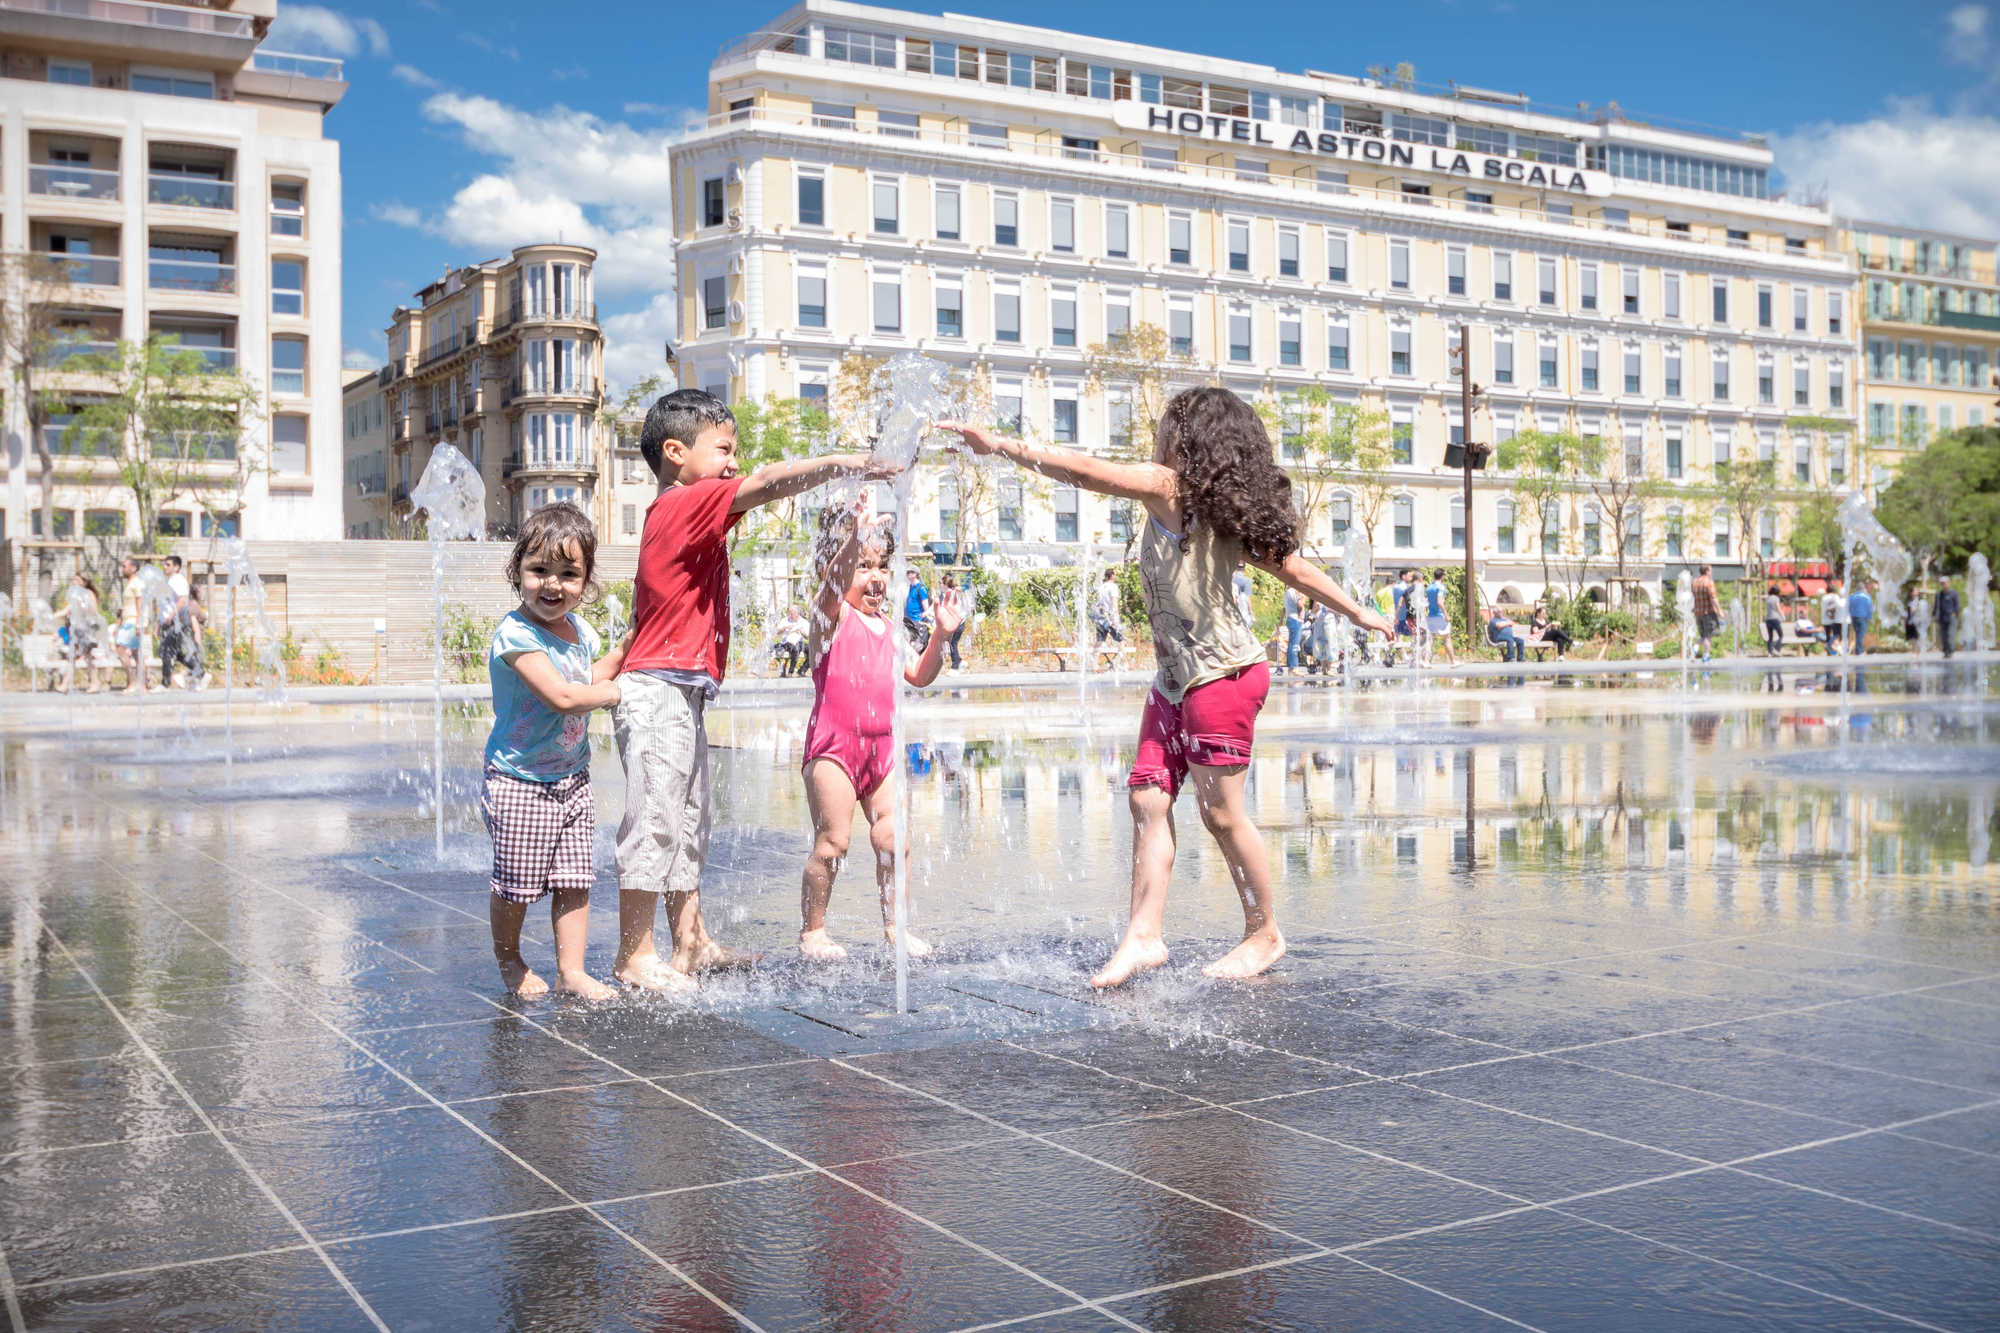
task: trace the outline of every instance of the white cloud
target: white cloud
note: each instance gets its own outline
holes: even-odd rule
[[[1946,19],[1949,31],[1944,44],[1947,60],[1976,67],[1984,64],[1991,45],[1987,29],[1989,13],[1983,5],[1965,4],[1950,12]]]
[[[412,86],[435,90],[443,88],[442,83],[409,64],[397,64],[391,70],[391,75],[401,81]]]
[[[378,220],[405,227],[415,228],[421,226],[423,221],[421,213],[416,209],[392,200],[370,204],[370,215]]]
[[[381,359],[364,348],[349,346],[343,350],[343,369],[377,369]]]
[[[1922,101],[1893,101],[1885,115],[1859,123],[1806,125],[1791,134],[1772,137],[1777,164],[1794,187],[1826,181],[1834,211],[1849,216],[1992,238],[2000,215],[2000,156],[1992,148],[2000,139],[2000,119],[1969,111],[1938,114]]]
[[[281,4],[266,41],[276,50],[353,57],[359,55],[365,45],[370,55],[384,57],[390,53],[390,39],[380,23],[369,17],[353,18],[317,4]]]
[[[621,394],[624,388],[651,375],[668,375],[663,359],[664,343],[674,339],[676,323],[675,297],[671,289],[654,294],[644,307],[602,318],[605,337],[605,376],[615,395]]]

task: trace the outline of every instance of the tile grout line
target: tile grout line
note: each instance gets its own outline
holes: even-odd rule
[[[128,1019],[109,999],[102,1002],[128,1033],[238,1166],[298,1234],[376,1328],[386,1333],[391,1331],[344,1272],[251,1164],[238,1147],[225,1136],[159,1056],[153,1052]],[[44,922],[40,928],[95,992],[101,989],[53,928]]]
[[[11,1266],[7,1260],[4,1249],[0,1247],[0,1297],[4,1302],[12,1333],[28,1333],[24,1313],[20,1304]]]
[[[1135,1299],[1148,1295],[1278,1269],[1333,1256],[1333,1251],[1317,1245],[1312,1253],[1287,1257],[1205,1275],[1112,1294],[1097,1299],[1107,1304]],[[1082,1311],[1092,1307],[1079,1304],[1031,1313],[1002,1320],[954,1329],[950,1333],[987,1333],[991,1330],[1015,1327],[1040,1321],[1056,1315]]]
[[[1348,1262],[1445,1299],[1492,1316],[1516,1327],[1531,1330],[1531,1333],[1543,1333],[1535,1326],[1499,1313],[1409,1277],[1342,1253],[1339,1257]]]

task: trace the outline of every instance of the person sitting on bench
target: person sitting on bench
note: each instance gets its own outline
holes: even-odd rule
[[[1489,615],[1488,628],[1489,641],[1501,647],[1503,661],[1524,662],[1526,643],[1517,625],[1498,610],[1485,614]]]
[[[1537,602],[1534,607],[1530,628],[1530,642],[1553,647],[1557,654],[1557,661],[1563,661],[1573,645],[1572,638],[1559,622],[1553,620],[1548,616],[1545,602]]]

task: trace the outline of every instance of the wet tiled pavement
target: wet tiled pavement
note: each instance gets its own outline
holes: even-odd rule
[[[1475,868],[1436,855],[1465,825],[1385,822],[1381,809],[1335,799],[1328,844],[1294,859],[1282,808],[1264,819],[1287,890],[1292,955],[1262,983],[1216,986],[1194,970],[1225,941],[1229,905],[1198,862],[1185,873],[1174,966],[1114,997],[1091,996],[1081,979],[1108,948],[1116,882],[1066,890],[1022,845],[1102,874],[1119,856],[1105,761],[1017,749],[1027,795],[1011,806],[1009,772],[931,775],[993,796],[961,813],[993,836],[956,844],[1000,878],[926,886],[944,961],[915,972],[912,1014],[898,1017],[878,949],[827,975],[782,960],[803,834],[762,794],[797,785],[737,720],[718,777],[741,837],[719,844],[713,923],[774,955],[753,978],[718,980],[699,1001],[515,1002],[493,975],[476,841],[455,833],[456,860],[429,866],[408,787],[352,778],[420,747],[415,727],[298,717],[241,761],[223,793],[200,718],[145,757],[17,719],[5,744],[4,1049],[0,1049],[0,1272],[13,1329],[1160,1329],[1985,1329],[2000,1321],[2000,972],[1983,830],[1994,787],[1983,698],[1928,743],[1974,758],[1915,807],[1924,779],[1852,761],[1834,777],[1730,777],[1816,722],[1715,707],[1738,750],[1688,748],[1685,709],[1640,707],[1609,766],[1630,788],[1589,781],[1587,750],[1604,719],[1536,716],[1564,759],[1504,730],[1515,697],[1470,734]],[[1393,721],[1428,788],[1381,798],[1453,813],[1467,798],[1443,751],[1407,710]],[[613,896],[600,894],[591,965],[608,965]],[[616,761],[599,762],[601,818],[617,816]],[[860,940],[867,891],[843,883],[849,937]],[[1631,811],[1592,856],[1591,811]],[[1501,796],[1507,773],[1534,761],[1541,789]]]

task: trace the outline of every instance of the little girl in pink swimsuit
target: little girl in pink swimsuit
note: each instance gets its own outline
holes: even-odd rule
[[[811,638],[815,703],[808,725],[803,769],[816,839],[803,873],[800,952],[809,959],[838,962],[847,952],[830,938],[824,921],[833,883],[848,850],[854,806],[858,799],[870,825],[870,841],[875,852],[885,940],[893,943],[893,793],[892,704],[901,638],[884,612],[894,537],[866,515],[849,510],[828,509],[819,548],[839,547],[821,561],[822,580]],[[936,627],[922,655],[902,675],[908,683],[921,689],[939,676],[944,643],[964,620],[956,596],[948,591],[936,604]],[[906,941],[911,957],[928,955],[929,945],[911,934]]]

